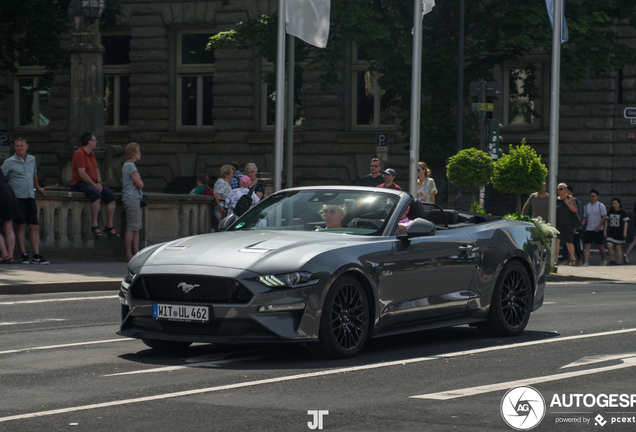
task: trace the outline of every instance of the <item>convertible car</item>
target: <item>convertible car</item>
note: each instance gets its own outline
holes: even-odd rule
[[[120,289],[121,325],[118,335],[141,339],[149,347],[159,349],[186,349],[192,342],[253,344],[291,342],[303,343],[317,356],[343,359],[358,354],[368,338],[449,326],[473,325],[485,334],[514,337],[524,331],[531,313],[542,305],[544,299],[546,252],[533,224],[482,214],[448,210],[434,204],[423,204],[406,192],[366,187],[310,187],[289,189],[271,195],[237,219],[224,222],[224,232],[189,237],[147,247],[132,258]]]

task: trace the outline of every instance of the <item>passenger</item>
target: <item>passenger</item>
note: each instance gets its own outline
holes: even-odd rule
[[[410,210],[410,205],[402,215],[398,223],[398,233],[401,234],[406,234],[408,228],[413,221],[408,218],[408,214]]]
[[[341,223],[346,214],[345,210],[342,206],[336,205],[332,205],[324,204],[321,213],[327,229],[340,228],[342,227]]]
[[[248,176],[250,179],[250,183],[248,187],[250,188],[254,187],[254,191],[260,200],[264,199],[265,193],[265,183],[262,179],[258,179],[256,176],[258,170],[257,166],[253,163],[247,163],[244,170],[245,171],[244,175]],[[253,186],[256,185],[256,187]]]

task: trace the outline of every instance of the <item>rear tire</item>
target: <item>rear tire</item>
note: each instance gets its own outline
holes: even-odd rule
[[[369,306],[366,294],[359,281],[354,276],[343,276],[334,283],[329,292],[322,310],[319,332],[319,342],[308,345],[309,350],[314,356],[326,358],[351,358],[360,352],[368,336],[370,319],[369,314]]]
[[[491,302],[490,308],[486,322],[477,324],[477,327],[481,333],[487,336],[516,336],[522,333],[528,323],[532,305],[532,291],[529,277],[524,266],[519,261],[511,261],[503,269],[496,283]]]
[[[181,351],[186,349],[192,344],[191,342],[173,341],[162,340],[146,339],[141,339],[144,344],[151,348],[163,351]]]

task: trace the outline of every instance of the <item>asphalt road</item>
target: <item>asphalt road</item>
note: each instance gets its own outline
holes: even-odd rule
[[[233,347],[196,345],[181,353],[168,355],[150,350],[139,341],[118,338],[119,304],[115,291],[0,296],[0,431],[289,431],[307,431],[313,419],[308,410],[324,410],[322,430],[360,431],[512,431],[500,414],[502,399],[510,388],[528,384],[540,392],[545,401],[545,414],[535,431],[636,430],[636,398],[628,407],[602,407],[604,394],[636,394],[636,291],[633,284],[608,282],[568,282],[548,284],[546,304],[533,314],[524,335],[511,339],[487,339],[468,326],[371,340],[358,357],[344,361],[315,360],[300,346]],[[525,428],[541,410],[538,399],[525,396],[514,399],[516,416],[509,421],[525,420]],[[513,398],[505,399],[505,410]]]

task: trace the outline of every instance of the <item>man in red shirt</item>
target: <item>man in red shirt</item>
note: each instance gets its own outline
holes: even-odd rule
[[[393,182],[396,176],[396,173],[394,169],[389,168],[384,171],[383,175],[384,179],[384,183],[381,184],[376,187],[383,188],[385,188],[397,190],[402,190],[402,188]]]
[[[100,175],[94,150],[97,145],[97,140],[95,136],[92,132],[85,132],[80,136],[81,147],[75,151],[72,160],[72,177],[70,189],[74,191],[83,192],[91,201],[91,211],[92,225],[91,230],[97,239],[103,235],[98,226],[98,216],[101,206],[101,200],[106,206],[107,223],[103,230],[111,237],[119,237],[119,234],[114,230],[113,218],[116,206],[116,198],[113,192],[102,185]]]

